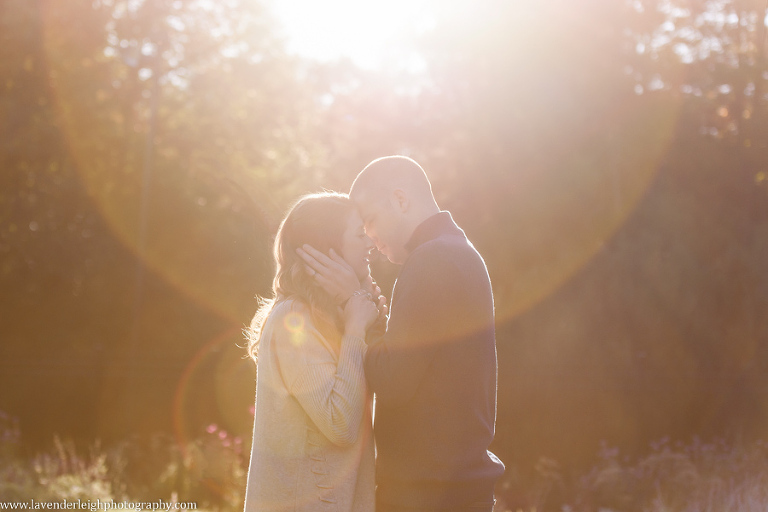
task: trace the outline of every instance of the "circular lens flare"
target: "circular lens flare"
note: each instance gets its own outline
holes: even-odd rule
[[[115,236],[150,270],[207,310],[225,319],[240,323],[245,315],[243,297],[252,297],[255,289],[266,284],[257,282],[272,264],[267,245],[269,220],[239,184],[253,184],[255,179],[244,166],[229,170],[226,176],[203,155],[198,158],[179,149],[190,142],[181,136],[176,140],[171,135],[176,100],[167,84],[151,86],[151,79],[143,79],[113,51],[94,55],[94,37],[102,38],[104,34],[83,30],[81,26],[103,27],[113,16],[107,9],[74,9],[66,3],[52,2],[41,6],[43,42],[57,122],[84,188]],[[250,229],[254,222],[266,231],[260,234]],[[82,21],[83,11],[97,19]]]
[[[229,431],[246,432],[250,406],[252,405],[255,369],[252,359],[244,357],[245,349],[238,348],[237,344],[242,336],[240,329],[234,327],[223,332],[201,347],[190,360],[177,383],[173,401],[173,425],[177,445],[185,456],[190,443],[199,432],[189,426],[193,405],[200,407],[214,407],[208,421],[214,420],[229,427]],[[214,404],[200,403],[205,397],[204,390],[199,389],[201,385],[214,388]]]

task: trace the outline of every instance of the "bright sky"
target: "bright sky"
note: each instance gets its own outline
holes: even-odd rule
[[[308,57],[324,61],[348,57],[361,67],[370,68],[378,67],[385,60],[402,53],[404,40],[415,33],[423,32],[434,24],[434,19],[429,10],[429,2],[421,0],[400,0],[374,1],[364,0],[271,0],[270,5],[279,21],[284,27],[289,51]]]

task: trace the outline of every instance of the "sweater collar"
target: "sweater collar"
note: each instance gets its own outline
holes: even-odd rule
[[[405,249],[410,253],[421,245],[442,235],[454,235],[465,236],[465,233],[454,222],[451,215],[448,211],[441,211],[427,219],[417,226],[408,242],[405,245]]]

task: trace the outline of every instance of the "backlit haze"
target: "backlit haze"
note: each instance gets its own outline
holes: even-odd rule
[[[269,5],[282,28],[288,50],[293,53],[320,61],[329,61],[347,57],[362,68],[380,68],[386,59],[395,57],[405,51],[404,42],[434,26],[434,15],[427,1],[393,0],[386,2],[362,2],[351,0],[334,0],[319,2],[308,0],[273,0]]]

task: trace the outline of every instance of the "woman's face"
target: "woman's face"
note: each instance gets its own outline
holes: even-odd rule
[[[360,215],[355,208],[350,214],[347,219],[346,229],[342,238],[342,257],[353,269],[361,281],[370,274],[369,262],[370,252],[375,246],[371,239],[366,235]]]

